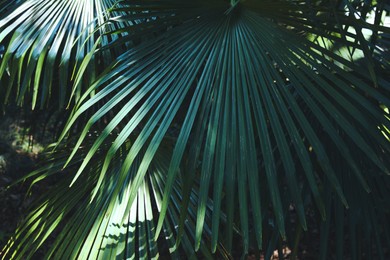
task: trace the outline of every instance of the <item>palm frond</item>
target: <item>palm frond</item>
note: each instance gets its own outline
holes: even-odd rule
[[[320,226],[320,241],[319,259],[328,259],[331,253],[337,258],[343,258],[346,254],[346,249],[350,250],[350,254],[352,258],[356,258],[360,254],[364,254],[369,257],[375,255],[381,259],[386,259],[386,254],[384,250],[389,241],[389,233],[388,218],[390,206],[388,199],[389,193],[389,179],[384,176],[377,176],[372,168],[361,165],[361,169],[370,174],[371,178],[367,178],[369,186],[373,188],[369,195],[360,185],[351,185],[351,183],[355,183],[354,176],[344,161],[339,158],[334,158],[334,162],[338,161],[339,165],[338,175],[350,205],[348,211],[343,207],[339,200],[334,200],[334,194],[325,183],[324,199],[328,212],[326,221],[322,222]],[[330,242],[332,236],[334,243]]]
[[[181,244],[188,254],[201,249],[206,256],[220,248],[232,252],[233,230],[238,222],[245,255],[253,244],[260,249],[267,245],[268,256],[279,240],[285,240],[291,230],[286,224],[287,211],[292,207],[303,230],[307,229],[306,212],[313,199],[322,220],[325,240],[333,217],[341,221],[347,207],[353,240],[361,200],[365,199],[363,212],[370,216],[365,223],[374,224],[377,217],[384,220],[389,210],[380,210],[382,203],[387,204],[390,144],[388,138],[389,128],[390,86],[388,76],[376,72],[378,67],[388,66],[387,59],[377,60],[383,51],[389,29],[378,22],[370,23],[356,17],[356,10],[332,2],[288,1],[226,1],[122,1],[109,10],[107,25],[113,26],[106,37],[122,36],[100,48],[87,38],[89,49],[99,48],[97,52],[86,55],[74,82],[77,102],[60,138],[57,150],[59,155],[63,145],[73,148],[70,156],[61,158],[59,171],[63,166],[78,170],[67,175],[59,194],[31,213],[16,235],[17,244],[9,244],[4,252],[16,258],[23,257],[24,250],[36,249],[57,226],[64,213],[73,215],[48,256],[61,258],[129,256],[142,257],[157,255],[155,242],[164,231],[172,248]],[[94,55],[124,46],[132,46],[115,59],[87,89],[78,88]],[[375,224],[366,234],[374,235],[380,246],[383,235]],[[9,66],[11,79],[23,70],[19,61]],[[14,43],[30,40],[28,32],[11,39]],[[9,48],[3,62],[3,72],[13,53]],[[373,36],[366,40],[362,30],[370,30]],[[339,46],[346,46],[349,56],[338,51]],[[68,191],[80,192],[66,201]],[[77,142],[67,142],[76,132],[78,138]],[[226,232],[220,232],[221,220],[226,224]],[[272,237],[264,243],[263,235],[270,233]],[[84,126],[81,132],[74,130],[75,125]],[[321,250],[322,257],[326,256],[326,243]],[[152,212],[158,212],[159,218],[156,223]],[[138,252],[134,243],[145,246]],[[336,229],[338,240],[344,230]],[[28,241],[29,234],[40,239]],[[82,207],[73,212],[78,201]],[[94,130],[97,134],[92,140],[90,135]],[[356,59],[355,52],[363,55]],[[343,255],[337,247],[337,255]]]
[[[106,10],[115,5],[115,0],[93,1],[49,1],[35,0],[31,1],[9,1],[3,4],[0,19],[0,44],[6,45],[6,51],[0,65],[0,79],[6,77],[7,83],[2,88],[2,102],[9,102],[10,98],[15,98],[19,105],[28,104],[33,108],[37,105],[42,108],[50,102],[60,108],[64,107],[70,98],[72,91],[72,74],[80,69],[80,63],[85,56],[96,48],[97,40],[101,38],[101,45],[106,45],[109,41],[119,37],[113,34],[109,37],[102,36],[108,31],[120,28],[123,24],[101,26],[109,19]],[[108,64],[112,61],[109,54],[105,53],[104,57],[99,59],[99,63],[90,62],[88,70],[83,76],[83,84],[89,84],[94,80],[97,70],[96,66]],[[79,85],[74,91],[76,100],[83,90]]]
[[[185,151],[196,150],[193,160],[201,163],[190,172],[182,172],[182,179],[195,174],[200,178],[199,203],[197,212],[196,241],[195,248],[199,248],[207,211],[206,202],[211,193],[214,198],[212,248],[216,249],[220,209],[223,202],[222,191],[239,206],[239,215],[246,253],[249,245],[248,223],[250,219],[255,226],[258,244],[261,248],[262,212],[269,206],[260,204],[261,197],[269,198],[272,203],[276,224],[281,235],[285,237],[284,216],[280,189],[284,178],[291,195],[290,202],[296,207],[301,225],[306,228],[305,212],[300,189],[302,182],[297,171],[303,172],[320,211],[324,218],[326,210],[320,195],[322,183],[328,180],[346,208],[348,203],[334,164],[329,156],[331,151],[344,159],[362,187],[367,191],[371,189],[366,180],[371,176],[360,170],[360,156],[365,155],[367,163],[378,170],[378,174],[388,173],[388,164],[385,158],[390,146],[378,128],[389,127],[390,122],[379,105],[389,106],[388,80],[377,75],[368,75],[363,68],[320,45],[295,34],[296,29],[311,30],[321,17],[306,14],[305,10],[314,8],[304,1],[264,2],[247,1],[230,8],[221,3],[220,7],[212,5],[187,18],[156,40],[147,42],[121,55],[110,71],[99,78],[82,99],[64,132],[68,131],[79,116],[104,100],[105,104],[91,116],[74,150],[73,156],[91,128],[104,115],[116,108],[118,112],[98,138],[79,170],[74,181],[80,176],[110,132],[119,127],[120,133],[111,146],[100,176],[102,181],[113,155],[118,152],[130,134],[137,133],[137,139],[128,150],[128,155],[122,166],[122,172],[128,171],[141,149],[147,150],[138,169],[129,199],[134,200],[151,161],[163,137],[175,123],[181,126],[171,159],[157,234],[161,230],[174,183]],[[360,25],[360,21],[347,17],[344,12],[338,12],[319,6],[317,12],[327,12],[336,17],[339,22],[318,25],[315,34],[346,44],[351,44],[340,35],[334,36],[339,24]],[[356,40],[355,48],[364,49],[366,43],[356,34],[348,34]],[[227,223],[233,223],[234,213],[229,205]],[[332,144],[332,150],[322,144],[325,138]],[[388,31],[386,27],[375,26],[376,30]],[[98,92],[92,98],[88,98],[91,91]],[[295,26],[289,30],[289,22]],[[253,214],[248,215],[250,207]]]
[[[133,201],[129,201],[130,187],[140,162],[138,158],[127,174],[127,177],[117,196],[112,192],[118,184],[118,174],[126,154],[124,150],[119,157],[114,158],[115,163],[108,171],[95,198],[91,203],[91,197],[97,182],[97,172],[104,162],[104,152],[100,159],[81,176],[80,180],[69,188],[72,175],[62,168],[66,160],[63,151],[54,158],[50,152],[45,166],[22,179],[33,178],[32,188],[39,182],[46,180],[53,185],[48,193],[49,199],[45,196],[32,208],[13,238],[2,251],[2,258],[22,259],[29,258],[35,255],[37,251],[53,233],[58,235],[44,258],[88,259],[139,258],[158,258],[160,254],[169,255],[173,257],[190,257],[195,255],[192,245],[194,240],[195,210],[198,199],[197,191],[193,189],[190,195],[189,215],[185,222],[185,230],[182,237],[181,250],[176,246],[176,241],[179,218],[179,207],[182,200],[181,191],[182,182],[179,178],[175,183],[172,194],[172,203],[168,209],[170,217],[165,220],[163,226],[163,234],[155,240],[155,226],[157,222],[156,216],[161,209],[162,199],[166,178],[167,167],[169,162],[169,146],[164,146],[155,157]],[[69,170],[79,165],[83,159],[82,154],[69,166]],[[201,253],[205,256],[211,257],[211,252],[204,246]],[[212,200],[208,200],[208,207],[213,208]],[[204,238],[205,242],[210,235],[210,230]],[[57,180],[50,182],[53,177]]]

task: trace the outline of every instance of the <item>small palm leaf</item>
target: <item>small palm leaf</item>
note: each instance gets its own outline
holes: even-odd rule
[[[65,105],[71,94],[71,80],[73,72],[79,70],[82,59],[89,53],[94,50],[94,46],[100,36],[108,31],[120,28],[123,24],[100,26],[109,19],[106,10],[114,5],[115,0],[93,1],[52,1],[32,0],[17,4],[22,1],[5,1],[0,7],[0,43],[7,46],[5,54],[0,64],[0,79],[7,77],[7,84],[1,88],[3,102],[8,102],[11,95],[15,96],[18,104],[29,104],[34,108],[37,104],[41,108],[51,100],[51,104],[55,104],[61,108]],[[93,61],[89,67],[83,78],[84,84],[89,84],[94,80],[94,76],[97,70]],[[99,62],[106,65],[113,60],[106,54]],[[102,37],[102,45],[108,44],[109,39],[118,38],[117,34],[110,37]],[[83,89],[79,88],[74,91],[77,97]],[[6,74],[9,67],[10,75]]]
[[[44,167],[30,174],[27,178],[34,178],[33,185],[44,180],[54,184],[50,190],[30,212],[13,238],[3,250],[3,258],[22,259],[31,258],[53,232],[61,231],[52,245],[50,251],[46,252],[45,258],[65,259],[126,259],[130,258],[141,259],[157,258],[161,254],[178,258],[184,253],[188,258],[195,255],[192,245],[194,239],[195,211],[198,199],[197,193],[194,189],[190,195],[189,215],[185,222],[186,227],[182,239],[182,251],[176,246],[177,226],[179,219],[179,208],[182,198],[180,194],[182,183],[179,179],[175,182],[171,199],[172,203],[168,209],[170,217],[165,220],[163,226],[164,233],[156,241],[155,233],[157,221],[155,217],[161,209],[162,197],[165,185],[168,162],[169,147],[165,147],[155,156],[145,179],[141,184],[134,201],[129,202],[130,187],[140,162],[138,158],[126,175],[127,177],[117,196],[112,192],[118,184],[118,172],[125,156],[125,150],[120,156],[113,159],[115,165],[108,170],[95,199],[90,203],[93,189],[96,185],[98,175],[95,174],[101,166],[104,160],[104,153],[92,168],[83,174],[77,183],[69,188],[71,175],[62,169],[66,157],[61,154],[56,154],[56,159],[49,159]],[[70,165],[69,170],[79,165],[83,159],[83,153]],[[204,256],[211,257],[211,253],[204,246],[202,252]],[[205,235],[204,240],[209,240],[210,231]],[[208,207],[212,208],[212,203],[208,200]],[[58,179],[50,181],[50,176]],[[53,158],[53,154],[49,153],[49,158]]]

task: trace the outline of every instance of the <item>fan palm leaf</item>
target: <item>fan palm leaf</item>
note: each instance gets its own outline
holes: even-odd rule
[[[111,0],[97,1],[45,1],[37,0],[33,1],[6,1],[1,5],[0,28],[0,43],[8,46],[0,67],[0,80],[6,78],[8,87],[3,87],[2,102],[9,102],[10,96],[15,97],[18,104],[29,104],[33,108],[37,105],[42,108],[55,96],[50,104],[56,104],[60,108],[64,107],[71,94],[72,76],[73,72],[79,70],[81,61],[86,55],[94,50],[94,46],[101,39],[101,44],[106,45],[109,41],[119,36],[106,37],[100,38],[105,32],[119,28],[124,25],[117,23],[117,27],[110,25],[100,26],[109,19],[106,10],[113,6],[116,1]],[[83,80],[85,85],[93,81],[97,65],[90,61],[88,71]],[[113,60],[106,54],[100,61],[107,64]],[[80,93],[82,89],[73,90],[76,95]],[[7,76],[7,67],[9,72]]]
[[[90,129],[104,115],[117,106],[119,111],[96,141],[75,177],[76,181],[110,132],[118,127],[119,122],[127,122],[110,148],[100,175],[102,181],[112,159],[129,135],[139,128],[138,138],[130,148],[121,173],[127,171],[142,148],[147,149],[133,184],[133,192],[129,198],[133,200],[157,148],[170,127],[177,122],[181,127],[172,156],[158,232],[162,225],[173,183],[186,149],[200,150],[193,159],[202,163],[199,170],[200,186],[200,201],[197,212],[196,249],[200,244],[208,195],[212,192],[216,209],[213,213],[213,247],[215,251],[223,190],[229,198],[238,200],[242,230],[247,251],[248,245],[248,219],[252,219],[256,230],[258,245],[261,246],[262,221],[261,191],[266,188],[274,209],[275,219],[281,235],[285,236],[283,212],[280,191],[280,174],[284,174],[291,196],[291,201],[296,207],[301,224],[305,229],[306,223],[297,170],[302,170],[320,210],[325,218],[325,211],[317,182],[328,179],[344,205],[348,204],[338,176],[329,157],[328,150],[321,141],[325,136],[329,138],[335,152],[345,160],[359,182],[369,192],[368,177],[359,167],[358,154],[365,154],[368,163],[383,173],[389,173],[384,156],[389,150],[389,144],[378,129],[389,126],[388,118],[379,105],[389,106],[387,79],[365,73],[364,69],[319,44],[297,36],[292,31],[305,29],[323,37],[363,50],[369,45],[356,34],[347,33],[355,41],[349,41],[343,35],[333,36],[340,24],[363,28],[378,28],[346,16],[342,13],[319,6],[317,12],[329,12],[338,22],[321,24],[321,17],[304,14],[312,7],[304,1],[270,3],[249,1],[228,8],[222,3],[220,8],[213,6],[188,17],[188,21],[170,30],[158,39],[138,46],[120,56],[109,72],[97,80],[90,90],[98,93],[90,99],[86,92],[64,132],[66,133],[78,116],[92,108],[99,102],[106,100],[104,105],[90,118],[74,150],[74,154]],[[369,72],[373,60],[367,56]],[[249,207],[254,211],[252,217],[247,214]],[[191,176],[196,172],[187,172],[182,176]],[[356,73],[348,73],[345,66]],[[347,145],[345,138],[351,142]]]
[[[215,252],[222,242],[231,252],[234,226],[237,222],[243,239],[243,252],[247,253],[251,243],[262,249],[264,230],[272,229],[273,235],[267,246],[272,250],[279,237],[286,238],[286,213],[290,206],[296,210],[300,227],[307,229],[306,211],[308,202],[313,198],[321,218],[325,220],[323,230],[328,230],[334,207],[337,220],[343,216],[343,207],[350,208],[351,223],[357,224],[358,200],[372,196],[361,205],[370,217],[366,221],[375,228],[366,232],[380,237],[374,215],[384,219],[389,210],[379,208],[382,203],[375,204],[375,210],[369,211],[371,199],[386,200],[389,167],[388,156],[390,145],[387,138],[390,127],[388,108],[390,104],[388,78],[376,72],[377,61],[375,56],[384,50],[371,39],[366,39],[362,34],[363,29],[376,33],[382,44],[390,29],[377,22],[372,24],[354,16],[355,11],[329,3],[304,1],[220,1],[122,1],[110,12],[127,14],[112,17],[109,23],[126,23],[119,29],[112,29],[107,35],[125,34],[99,51],[103,52],[129,42],[132,46],[117,58],[80,96],[60,138],[58,150],[75,134],[74,125],[83,126],[76,143],[69,143],[74,149],[64,163],[68,168],[76,163],[77,170],[66,183],[76,192],[89,179],[87,198],[83,200],[85,207],[75,212],[75,219],[64,228],[70,231],[60,237],[52,252],[65,252],[70,247],[69,257],[112,257],[121,253],[127,242],[120,239],[123,230],[130,227],[124,219],[135,219],[134,214],[151,210],[149,200],[157,201],[159,218],[155,231],[143,221],[138,238],[156,240],[162,230],[166,231],[169,219],[178,225],[176,246],[181,242],[190,253],[193,241],[195,250],[205,250],[204,237],[210,237],[211,251]],[[351,54],[357,51],[363,53],[363,66],[350,54],[347,58],[333,46],[346,46]],[[166,138],[171,140],[171,147],[165,153],[163,168],[155,167]],[[75,87],[83,78],[92,55],[84,59],[83,66],[76,76]],[[17,257],[22,256],[17,246],[10,245],[6,249]],[[130,23],[142,15],[149,17],[137,26]],[[52,232],[51,225],[42,225],[43,234]],[[220,232],[221,218],[226,222],[226,232]],[[94,130],[98,133],[91,145],[90,135]],[[109,245],[101,253],[96,245]],[[68,207],[68,203],[58,203],[55,208]],[[151,232],[142,238],[143,226]],[[148,253],[154,252],[154,243],[150,242]],[[74,236],[80,230],[70,244],[62,242]],[[31,232],[40,232],[36,226],[30,226]],[[82,211],[91,208],[87,219]],[[50,223],[55,223],[59,215],[54,215]],[[118,223],[116,230],[107,228]],[[140,220],[150,218],[138,214]],[[105,212],[98,212],[104,203]],[[38,241],[43,242],[46,237],[42,235]],[[389,64],[385,57],[380,63]],[[337,238],[343,237],[339,228]],[[154,33],[155,37],[142,37]],[[27,219],[36,219],[31,214]],[[145,256],[143,251],[136,256]]]
[[[148,171],[147,176],[142,183],[134,201],[130,202],[128,198],[132,180],[140,161],[136,158],[136,162],[127,174],[128,177],[115,199],[111,191],[115,188],[118,174],[124,155],[116,158],[118,167],[110,169],[101,185],[101,190],[97,192],[95,200],[90,202],[92,191],[96,185],[97,177],[96,173],[102,165],[104,158],[104,153],[80,180],[70,188],[71,175],[67,174],[62,168],[66,160],[66,156],[57,153],[54,159],[51,152],[47,152],[48,160],[43,167],[25,177],[34,179],[32,187],[45,179],[50,186],[50,178],[60,178],[61,180],[52,186],[48,193],[49,199],[45,196],[30,209],[30,213],[16,233],[14,239],[7,244],[2,253],[2,259],[8,258],[19,259],[31,258],[44,243],[51,233],[60,231],[50,250],[46,253],[45,258],[76,259],[151,258],[159,258],[159,248],[166,247],[161,253],[177,258],[184,253],[188,258],[195,255],[192,245],[194,238],[191,232],[185,231],[182,240],[184,252],[178,250],[176,246],[177,224],[179,220],[179,208],[182,198],[180,192],[181,180],[177,180],[172,197],[172,203],[169,209],[169,216],[164,223],[164,232],[159,240],[155,240],[155,216],[161,209],[162,197],[164,189],[168,162],[169,146],[164,146],[156,156]],[[195,221],[195,210],[198,198],[197,193],[193,188],[190,197],[189,216],[185,223],[186,229],[190,231],[194,229]],[[79,165],[83,159],[83,153],[69,166],[69,170]],[[211,252],[204,246],[201,252],[206,256],[211,257]],[[210,199],[207,207],[213,207]],[[162,239],[167,242],[160,245]]]

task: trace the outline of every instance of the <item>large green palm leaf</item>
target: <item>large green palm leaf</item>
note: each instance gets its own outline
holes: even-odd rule
[[[178,225],[178,237],[185,233],[186,217],[196,218],[193,231],[196,250],[201,248],[203,234],[210,226],[211,247],[214,252],[219,242],[224,242],[229,252],[232,248],[234,223],[239,223],[245,253],[254,240],[261,249],[263,231],[270,228],[263,223],[271,223],[282,237],[286,236],[286,211],[292,204],[296,211],[300,225],[306,230],[306,201],[313,198],[321,217],[330,221],[332,200],[336,204],[338,218],[343,207],[351,207],[351,217],[358,215],[356,191],[347,187],[357,185],[359,194],[366,194],[379,186],[382,192],[373,198],[382,199],[389,189],[382,181],[388,182],[388,154],[390,147],[388,140],[390,125],[387,109],[390,104],[388,78],[376,73],[376,59],[371,55],[382,51],[370,40],[366,40],[361,33],[363,28],[378,33],[389,33],[389,29],[377,23],[371,24],[348,14],[337,6],[317,5],[308,1],[234,1],[229,5],[222,1],[149,1],[139,2],[123,1],[115,12],[126,12],[126,16],[115,17],[111,22],[133,21],[140,13],[151,17],[142,27],[126,26],[111,33],[126,32],[126,36],[111,44],[112,48],[131,40],[136,45],[118,57],[112,65],[82,94],[60,139],[65,141],[74,124],[86,125],[68,160],[70,165],[81,156],[80,151],[92,131],[99,131],[88,152],[82,154],[83,160],[71,183],[71,187],[78,187],[87,176],[93,176],[94,181],[90,205],[101,202],[102,193],[109,191],[111,198],[121,197],[125,188],[128,203],[126,209],[121,211],[110,209],[108,213],[124,216],[133,212],[130,206],[137,202],[164,140],[169,135],[174,147],[168,155],[160,214],[156,238],[168,218],[174,216],[170,209],[177,202],[171,198],[178,191],[180,195],[180,213],[174,218]],[[364,66],[358,64],[353,55],[346,57],[328,46],[347,45],[349,52],[362,51]],[[88,251],[94,240],[85,240],[86,234],[76,236],[78,247]],[[199,196],[195,213],[187,213],[194,189]],[[222,212],[226,213],[227,231],[222,238],[219,230]],[[161,29],[156,38],[141,38],[151,30],[155,32],[157,28]],[[115,175],[115,186],[107,187],[110,177]],[[88,233],[98,241],[103,239],[100,233]],[[96,126],[108,118],[108,124],[102,129]],[[382,217],[388,210],[375,206]],[[76,78],[81,79],[85,72],[82,68]],[[375,217],[366,221],[375,226]],[[348,31],[346,27],[354,27],[355,33]],[[213,208],[209,207],[209,199],[213,198]],[[367,210],[371,203],[365,203],[363,207]],[[177,185],[177,179],[182,180],[182,185]]]
[[[119,122],[127,122],[112,145],[100,175],[103,179],[114,155],[131,133],[141,128],[135,143],[130,149],[121,172],[126,172],[141,148],[147,149],[133,185],[132,200],[163,137],[172,125],[177,123],[181,126],[169,169],[165,200],[160,221],[160,229],[168,204],[168,198],[185,150],[196,150],[193,160],[200,161],[201,165],[182,175],[190,179],[198,172],[200,180],[200,199],[196,235],[198,249],[206,212],[205,202],[210,195],[214,197],[215,206],[213,213],[213,250],[217,243],[220,208],[223,190],[229,201],[237,200],[240,207],[241,230],[248,246],[248,219],[253,219],[259,247],[261,243],[262,217],[260,199],[264,188],[268,190],[278,228],[284,237],[283,208],[280,195],[280,178],[285,178],[291,195],[291,201],[296,207],[302,226],[306,226],[305,217],[297,173],[298,169],[303,172],[320,210],[325,215],[317,182],[328,179],[344,204],[348,205],[332,162],[329,158],[328,150],[321,142],[326,136],[333,145],[332,151],[339,154],[347,162],[356,179],[368,192],[370,188],[366,182],[367,174],[361,171],[357,155],[364,154],[368,163],[383,173],[388,173],[384,156],[389,150],[389,144],[378,129],[388,128],[389,122],[380,105],[389,106],[388,81],[384,78],[365,73],[364,69],[328,50],[323,46],[297,36],[285,28],[290,20],[296,30],[307,28],[323,37],[365,50],[368,44],[356,34],[352,43],[342,36],[334,36],[338,26],[344,22],[351,26],[372,28],[372,26],[347,17],[341,12],[332,14],[338,22],[310,27],[317,21],[305,15],[310,6],[303,2],[279,2],[275,4],[249,1],[229,8],[222,3],[221,7],[211,6],[194,16],[192,12],[185,23],[169,31],[157,40],[143,44],[122,55],[113,68],[90,88],[99,93],[79,105],[68,126],[83,113],[102,100],[106,102],[90,119],[74,152],[95,122],[113,108],[120,106],[119,112],[102,132],[77,174],[75,180],[80,175],[108,134],[117,128]],[[228,217],[234,219],[232,204],[227,205]],[[335,11],[319,6],[318,11]],[[249,208],[253,210],[253,216],[248,216]],[[356,73],[346,72],[345,66]],[[269,18],[279,21],[279,26]],[[352,141],[347,145],[345,139]]]

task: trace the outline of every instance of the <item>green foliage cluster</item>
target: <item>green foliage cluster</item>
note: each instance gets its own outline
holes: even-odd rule
[[[4,105],[12,102],[34,109],[67,109],[62,132],[55,144],[48,147],[42,167],[22,179],[33,179],[34,183],[53,177],[58,184],[34,206],[2,251],[3,259],[30,259],[54,231],[58,235],[46,257],[52,259],[102,259],[155,258],[164,253],[180,259],[182,252],[188,257],[231,257],[238,236],[244,256],[253,247],[264,250],[267,258],[282,240],[297,245],[300,232],[309,228],[308,213],[314,209],[316,218],[322,221],[320,258],[327,259],[330,233],[334,231],[336,240],[335,254],[338,259],[344,258],[346,242],[353,260],[360,258],[362,248],[385,259],[383,249],[389,242],[390,181],[389,176],[390,126],[389,41],[390,30],[386,22],[389,7],[386,1],[266,0],[187,0],[134,1],[128,0],[39,0],[17,1],[0,0],[0,42],[5,48],[0,65],[0,98]],[[291,225],[292,214],[296,217],[298,225]]]

